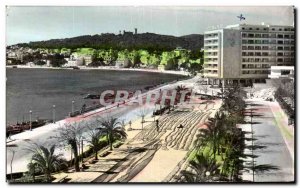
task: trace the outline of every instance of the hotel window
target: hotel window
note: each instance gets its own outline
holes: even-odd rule
[[[264,58],[263,57],[262,62],[268,62],[270,60],[268,58]]]
[[[267,30],[267,28],[264,28],[264,30]]]
[[[284,47],[284,50],[290,50],[290,47]]]
[[[269,37],[268,34],[262,34],[262,38],[268,38]]]
[[[261,47],[259,46],[255,46],[255,50],[261,50]]]
[[[242,37],[247,37],[247,34],[246,33],[242,33]]]
[[[294,47],[292,45],[291,50],[294,51]]]
[[[275,31],[275,28],[272,28],[272,31]]]
[[[243,30],[245,30],[244,26],[242,29]]]
[[[248,64],[248,68],[254,68],[254,65],[252,64]]]
[[[259,52],[255,52],[255,56],[261,56],[261,53]]]
[[[249,74],[249,73],[248,69],[247,71],[242,71],[242,74]]]
[[[246,68],[246,65],[244,64],[243,63],[242,68]]]
[[[252,28],[249,28],[249,30],[252,30]]]
[[[259,30],[259,28],[256,28],[256,30]]]
[[[277,53],[277,56],[283,56],[283,53]]]
[[[263,46],[262,49],[264,50],[268,50],[270,48],[267,46]]]
[[[269,55],[268,52],[262,52],[262,56],[268,56]]]
[[[255,40],[255,44],[261,44],[261,41],[259,40]]]
[[[283,41],[279,40],[278,42],[277,40],[277,44],[283,44]]]
[[[246,52],[242,52],[242,56],[247,56],[247,53]]]
[[[290,38],[289,35],[284,35],[285,40],[286,39],[289,39]]]
[[[244,58],[243,57],[242,62],[247,62],[247,60],[248,59]]]
[[[276,49],[279,50],[283,50],[283,48],[284,47],[280,46]]]
[[[255,62],[260,62],[260,59],[259,58],[255,58]]]
[[[283,62],[283,59],[282,58],[278,58],[277,61],[278,62]]]
[[[282,34],[278,34],[277,37],[278,38],[283,38],[283,35]]]
[[[247,47],[246,46],[242,46],[242,50],[247,50]]]
[[[264,44],[268,44],[270,42],[267,40],[263,40],[262,43]]]
[[[269,68],[271,66],[268,64],[262,64],[262,68]]]
[[[252,46],[248,46],[248,50],[254,50],[254,47]]]

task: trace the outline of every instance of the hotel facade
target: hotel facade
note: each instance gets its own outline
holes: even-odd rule
[[[293,66],[295,63],[295,43],[294,26],[257,25],[239,24],[225,27],[226,28],[204,32],[204,76],[207,80],[209,84],[222,84],[243,83],[247,84],[257,82],[262,82],[269,76],[271,66]]]

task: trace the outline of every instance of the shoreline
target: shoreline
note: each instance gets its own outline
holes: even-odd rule
[[[189,72],[184,71],[166,70],[151,69],[139,68],[120,68],[113,66],[104,66],[94,67],[78,66],[79,69],[77,70],[106,70],[125,71],[129,71],[146,72],[153,73],[172,74],[185,76],[189,76]],[[66,70],[74,70],[73,68],[65,67],[54,67],[40,66],[36,66],[18,65],[6,65],[6,68],[13,68],[16,66],[17,69],[43,69]]]
[[[15,145],[20,146],[24,144],[26,145],[23,140],[29,140],[33,142],[37,142],[47,144],[47,141],[44,140],[44,136],[51,137],[51,133],[54,133],[57,128],[62,126],[67,123],[80,122],[81,120],[90,121],[95,118],[109,114],[112,116],[118,115],[120,119],[124,119],[121,117],[126,117],[127,122],[125,121],[126,125],[130,121],[136,121],[136,114],[140,108],[141,109],[145,108],[152,109],[151,105],[146,107],[145,105],[139,106],[134,106],[120,105],[121,108],[117,107],[117,104],[111,104],[111,105],[90,111],[76,117],[71,117],[60,120],[54,123],[47,124],[43,126],[36,128],[31,131],[25,131],[11,136],[10,140],[6,139],[6,147]],[[20,167],[17,169],[13,169],[13,173],[24,172],[26,169],[26,164],[24,164],[28,159],[28,154],[17,153],[15,157],[20,160],[14,161],[15,165]],[[150,90],[144,93],[141,93],[141,97],[144,98],[148,92],[152,92],[156,90],[173,87],[177,87],[175,86],[191,81],[196,78],[190,78],[185,80],[174,81],[170,83],[166,83]],[[7,174],[10,174],[9,163],[6,167],[7,171]],[[64,151],[63,154],[65,156],[69,156],[69,151]],[[134,98],[129,98],[131,99],[126,100],[126,103],[130,102]],[[11,155],[7,153],[7,159],[10,159]]]

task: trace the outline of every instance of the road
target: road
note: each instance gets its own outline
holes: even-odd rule
[[[285,134],[281,130],[279,126],[283,126],[277,123],[274,115],[270,106],[271,102],[263,101],[256,99],[251,99],[246,101],[249,105],[248,109],[253,109],[253,120],[252,118],[253,126],[253,139],[254,137],[253,146],[253,155],[258,157],[254,159],[254,166],[257,170],[254,176],[254,182],[289,182],[294,181],[294,164],[292,154],[289,150],[286,144],[285,139]],[[249,124],[243,125],[243,130],[251,132],[251,120],[249,116],[247,120]],[[242,174],[244,180],[253,181],[252,172]],[[251,163],[252,159],[250,159],[248,165],[252,166],[253,163]],[[252,151],[251,149],[247,150],[250,155]],[[248,145],[251,146],[252,142],[248,142]]]

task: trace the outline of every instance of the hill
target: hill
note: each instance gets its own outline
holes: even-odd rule
[[[118,49],[126,49],[130,50],[137,49],[145,49],[151,51],[157,51],[172,50],[176,48],[176,47],[180,47],[194,51],[197,51],[203,48],[203,35],[199,34],[195,34],[177,37],[175,36],[155,34],[156,33],[147,33],[135,34],[128,32],[128,33],[116,35],[111,33],[107,33],[99,35],[87,35],[70,38],[60,39],[53,39],[45,41],[41,41],[19,44],[19,45],[23,46],[27,46],[33,48],[71,48],[71,49],[87,47],[98,49],[107,49],[111,48]]]

